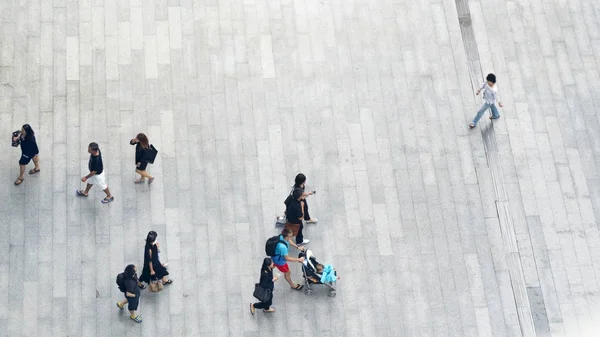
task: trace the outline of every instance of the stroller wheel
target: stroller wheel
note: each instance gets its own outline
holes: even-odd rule
[[[333,290],[329,292],[329,296],[331,297],[335,297],[336,296],[336,292],[337,291]]]
[[[305,294],[308,296],[312,295],[312,291],[313,293],[312,289],[308,288],[305,289]]]

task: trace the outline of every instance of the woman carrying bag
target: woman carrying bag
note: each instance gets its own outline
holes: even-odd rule
[[[260,302],[250,304],[250,311],[253,316],[255,313],[256,309],[263,309],[264,312],[269,313],[275,312],[275,308],[271,307],[272,303],[273,292],[274,286],[274,282],[278,280],[278,276],[273,277],[273,272],[274,264],[271,258],[265,258],[262,265],[260,275],[260,279],[259,283],[255,284],[255,288],[254,295]]]
[[[164,264],[161,263],[159,259],[159,245],[157,241],[157,233],[154,231],[150,231],[147,236],[144,254],[144,266],[139,281],[149,283],[151,292],[157,292],[161,290],[163,285],[168,285],[174,282],[167,277],[169,274]]]
[[[141,177],[134,182],[137,184],[144,183],[146,178],[148,178],[148,184],[151,184],[155,178],[147,172],[147,165],[153,163],[156,156],[157,150],[150,144],[148,139],[146,135],[140,132],[136,137],[130,141],[130,145],[136,145],[135,153],[136,171]]]

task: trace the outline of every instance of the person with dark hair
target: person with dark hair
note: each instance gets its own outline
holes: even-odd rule
[[[272,260],[272,259],[267,257],[263,261],[260,273],[260,279],[259,283],[260,287],[265,289],[269,289],[272,293],[274,289],[274,282],[278,280],[278,276],[273,277],[273,269],[275,265]],[[250,311],[253,316],[255,313],[256,309],[262,309],[266,313],[270,313],[275,312],[275,308],[271,307],[272,303],[272,296],[271,299],[265,302],[250,303]]]
[[[140,277],[140,281],[150,284],[151,281],[156,280],[160,280],[165,285],[173,284],[173,280],[167,277],[169,274],[164,264],[159,261],[160,246],[157,240],[157,233],[154,231],[150,231],[147,236],[144,252],[144,266]]]
[[[150,184],[154,181],[154,177],[149,174],[146,170],[148,163],[148,157],[150,150],[151,152],[149,141],[147,137],[144,133],[139,133],[136,137],[130,141],[130,145],[136,145],[135,153],[136,171],[142,178],[135,180],[135,183],[143,183],[147,177],[148,179],[148,184]]]
[[[293,233],[290,229],[284,228],[281,233],[279,237],[280,242],[277,245],[275,249],[275,255],[271,257],[277,269],[284,273],[284,277],[292,289],[297,290],[301,290],[303,287],[303,285],[294,283],[291,277],[291,273],[287,262],[297,262],[301,263],[304,262],[304,257],[294,258],[289,256],[289,245],[292,245],[299,250],[304,251],[304,247],[300,247],[292,241]]]
[[[482,86],[476,93],[477,96],[483,90],[484,92],[483,97],[484,103],[477,113],[474,119],[469,125],[470,128],[474,128],[485,112],[490,108],[492,112],[492,116],[490,116],[490,119],[496,119],[500,118],[499,112],[496,106],[497,102],[499,107],[503,107],[503,105],[500,101],[498,91],[496,85],[496,77],[493,73],[489,73],[486,78],[486,82],[484,82]]]
[[[39,161],[39,150],[36,142],[35,133],[29,124],[24,124],[19,132],[13,134],[13,143],[20,143],[22,154],[19,161],[20,170],[19,177],[15,180],[14,185],[20,185],[24,180],[24,176],[26,165],[33,159],[35,167],[29,171],[30,176],[39,172],[40,172]]]
[[[304,220],[308,223],[316,223],[319,221],[315,218],[311,218],[309,213],[308,210],[308,205],[306,201],[306,197],[315,194],[315,191],[307,192],[305,192],[306,177],[304,174],[300,173],[295,177],[295,183],[293,189],[301,189],[304,195],[303,202],[304,200],[303,204]]]
[[[81,181],[87,184],[85,191],[77,190],[76,192],[78,196],[87,197],[91,188],[96,184],[105,192],[106,196],[101,202],[105,204],[112,202],[115,198],[111,194],[105,179],[101,152],[97,143],[93,142],[88,145],[88,153],[90,153],[90,160],[89,158],[88,166],[90,173],[82,178]]]
[[[304,228],[303,221],[305,217],[304,211],[305,209],[304,203],[306,194],[301,188],[295,188],[292,193],[292,197],[286,201],[286,209],[287,223],[285,224],[285,228],[290,229],[295,237],[295,241],[296,245],[302,245],[307,244],[311,241],[303,238],[303,229]]]
[[[125,300],[120,302],[116,303],[117,307],[123,311],[125,304],[128,304],[128,309],[130,313],[130,319],[138,323],[142,322],[141,318],[136,312],[138,308],[140,295],[140,290],[145,288],[137,278],[136,267],[132,263],[125,268],[124,273],[124,290]]]

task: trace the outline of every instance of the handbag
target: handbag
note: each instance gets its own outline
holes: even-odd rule
[[[149,287],[149,291],[152,292],[159,292],[163,290],[164,286],[160,280],[156,279],[155,280],[151,280]]]
[[[266,288],[261,287],[259,283],[256,283],[253,295],[256,298],[261,302],[268,302],[272,300],[273,295],[271,290]]]
[[[299,232],[300,226],[299,224],[293,224],[288,222],[288,223],[285,224],[285,228],[291,230],[293,234],[293,236],[297,236],[298,232]]]
[[[148,163],[153,164],[157,156],[158,152],[158,150],[151,144],[150,143],[150,147],[147,152],[147,158]]]

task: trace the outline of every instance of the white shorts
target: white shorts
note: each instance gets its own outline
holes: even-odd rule
[[[87,179],[86,183],[94,185],[96,185],[102,189],[103,190],[105,190],[108,186],[105,179],[105,175],[103,171],[101,174],[97,174]]]

